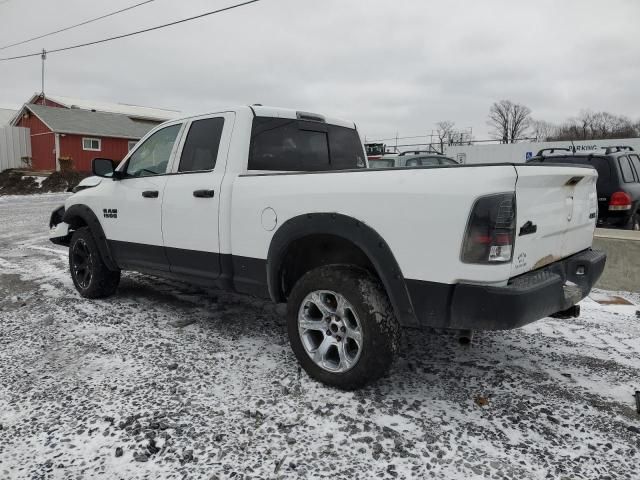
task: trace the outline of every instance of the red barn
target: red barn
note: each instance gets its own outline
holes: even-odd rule
[[[29,103],[25,104],[13,121],[12,125],[30,128],[32,154],[32,169],[37,170],[60,170],[59,158],[71,158],[74,170],[86,172],[91,170],[91,160],[97,157],[108,158],[118,161],[122,159],[137,141],[155,126],[163,121],[176,117],[178,112],[126,105],[110,104],[97,102],[77,101],[63,97],[50,97],[34,96]]]

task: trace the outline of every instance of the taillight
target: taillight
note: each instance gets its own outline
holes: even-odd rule
[[[619,191],[612,194],[610,198],[609,207],[609,211],[619,211],[630,210],[632,207],[632,200],[630,195],[625,192]]]
[[[461,258],[464,263],[486,264],[505,263],[511,261],[514,247],[516,202],[514,193],[491,195],[479,198],[474,205],[467,225]]]

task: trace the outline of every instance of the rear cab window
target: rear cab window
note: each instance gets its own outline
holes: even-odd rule
[[[366,164],[364,158],[364,151],[357,132],[355,129],[315,122],[295,119],[264,117],[255,117],[253,121],[248,166],[248,170],[271,171],[323,171],[364,168]]]

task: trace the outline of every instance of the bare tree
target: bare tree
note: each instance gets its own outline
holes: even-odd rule
[[[556,135],[558,127],[550,122],[542,120],[533,120],[532,118],[530,129],[531,127],[530,134],[534,137],[535,141],[541,142],[548,141]]]
[[[455,131],[454,128],[456,122],[445,120],[447,121],[441,121],[436,124],[437,129],[436,133],[440,146],[440,152],[443,153],[445,143],[450,145],[450,141]]]
[[[526,132],[530,125],[531,121],[531,110],[527,107],[521,104],[515,103],[509,100],[501,100],[491,105],[487,123],[493,128],[493,135],[503,143],[514,143]]]
[[[583,110],[577,119],[578,128],[582,133],[582,139],[589,139],[592,137],[593,127],[595,120],[595,115],[591,111],[587,110]]]
[[[500,139],[502,143],[509,143],[509,129],[511,114],[510,112],[511,108],[511,102],[507,100],[502,100],[499,102],[495,102],[490,108],[488,124],[494,129],[493,135]]]

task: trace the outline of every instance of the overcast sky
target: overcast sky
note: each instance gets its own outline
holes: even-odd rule
[[[355,120],[361,132],[369,138],[419,134],[431,131],[439,120],[454,120],[458,127],[473,127],[475,138],[487,138],[486,116],[491,103],[504,97],[530,106],[535,118],[558,122],[584,109],[605,110],[640,119],[640,0],[435,1],[419,0],[264,0],[252,5],[185,24],[126,39],[50,55],[46,63],[46,93],[175,109],[190,113],[213,111],[222,106],[256,103],[295,108]],[[0,0],[0,46],[76,23],[141,1],[133,0],[88,1],[84,0]],[[148,27],[235,3],[231,0],[158,0],[128,12],[32,43],[0,51],[0,57],[56,48]],[[40,88],[40,58],[0,62],[0,107],[18,107]]]

